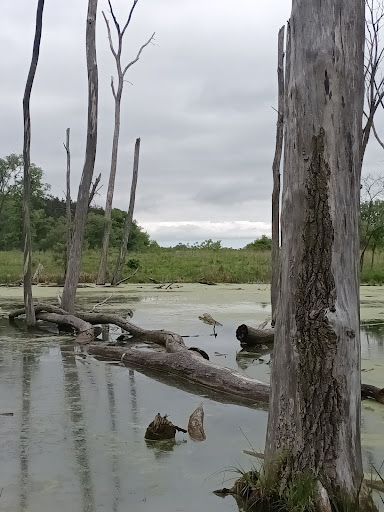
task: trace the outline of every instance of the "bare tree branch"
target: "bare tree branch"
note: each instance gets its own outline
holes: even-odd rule
[[[379,137],[377,131],[376,131],[374,123],[372,123],[372,129],[375,137],[377,141],[384,150],[384,144]]]
[[[145,47],[149,45],[153,40],[155,35],[155,32],[154,32],[148,41],[143,45],[141,47],[135,59],[132,61],[124,68],[123,75],[124,76],[129,68],[139,60],[141,54]]]
[[[113,45],[112,37],[108,19],[107,19],[105,14],[103,10],[102,13],[106,24],[108,36],[109,43],[111,51],[116,60],[117,56],[117,55]]]
[[[101,178],[101,173],[100,173],[93,184],[92,185],[89,196],[88,207],[90,206],[98,190],[97,188],[100,182]]]
[[[128,19],[123,29],[121,34],[124,35],[125,32],[129,24],[130,24],[133,13],[134,10],[138,2],[138,0],[134,0],[134,2],[132,6],[131,10],[129,14]]]

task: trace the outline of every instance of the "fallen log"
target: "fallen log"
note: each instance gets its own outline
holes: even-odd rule
[[[59,327],[65,327],[75,331],[77,334],[75,341],[82,345],[90,343],[100,334],[101,329],[96,328],[90,323],[75,315],[71,315],[66,311],[61,308],[55,306],[44,304],[37,304],[35,307],[35,315],[37,320],[39,320],[54,323]],[[25,314],[25,309],[22,308],[9,314],[10,321],[14,320],[17,317]]]
[[[380,403],[384,404],[384,388],[382,389],[379,388],[372,385],[362,384],[361,385],[361,397],[362,399],[366,399],[370,398],[375,400]]]
[[[74,315],[69,315],[67,311],[55,306],[38,303],[35,307],[35,312],[39,319],[59,324],[65,324],[73,326],[79,334],[77,339],[81,343],[88,343],[95,338],[94,324],[113,324],[118,326],[140,340],[146,342],[153,342],[164,347],[166,352],[156,352],[142,351],[137,349],[113,346],[106,344],[92,344],[88,346],[88,353],[108,359],[119,360],[125,365],[144,368],[145,372],[152,371],[166,373],[171,376],[177,377],[178,381],[185,380],[232,398],[228,401],[234,403],[267,403],[269,399],[269,384],[249,377],[229,368],[217,365],[206,359],[197,351],[188,349],[180,335],[166,330],[148,330],[135,325],[115,314],[81,313]],[[383,403],[384,390],[363,384],[362,389],[363,396],[371,398]],[[25,313],[25,309],[20,309],[8,315],[11,320]]]
[[[236,337],[242,345],[245,344],[251,346],[262,344],[273,344],[274,340],[274,329],[259,329],[248,326],[246,324],[242,324],[237,328],[236,333]]]
[[[181,379],[185,379],[227,395],[232,395],[235,403],[246,401],[251,401],[254,405],[256,402],[267,403],[269,396],[269,384],[248,377],[228,368],[217,365],[205,359],[197,352],[189,351],[182,341],[175,338],[167,341],[167,352],[151,352],[130,348],[118,347],[102,344],[92,344],[88,346],[88,354],[101,356],[106,359],[119,360],[127,367],[141,367],[162,372],[166,372]]]

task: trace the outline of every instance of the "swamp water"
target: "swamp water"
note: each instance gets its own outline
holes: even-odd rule
[[[263,451],[267,418],[266,408],[235,406],[201,388],[178,381],[177,387],[171,386],[165,375],[152,375],[155,379],[133,370],[83,356],[68,337],[58,336],[52,327],[27,333],[22,321],[9,325],[5,314],[21,302],[22,290],[2,288],[0,292],[0,377],[0,413],[14,413],[0,416],[0,510],[6,512],[76,512],[111,511],[153,512],[238,511],[233,497],[222,499],[211,493],[214,489],[230,486],[236,476],[229,469],[235,467],[247,469],[258,461],[244,454],[243,449],[250,450],[249,442],[256,451]],[[235,337],[236,327],[242,323],[257,325],[269,315],[269,288],[262,285],[221,285],[217,286],[187,285],[171,290],[158,290],[152,285],[128,285],[117,289],[92,287],[79,290],[79,306],[89,310],[97,303],[115,293],[100,309],[125,315],[130,307],[133,311],[133,322],[146,328],[165,328],[184,335],[186,344],[203,348],[214,362],[234,368],[260,380],[269,380],[269,354],[237,354],[241,349]],[[362,319],[372,324],[362,330],[362,381],[384,387],[384,327],[377,325],[384,316],[384,289],[379,287],[362,287]],[[145,430],[157,412],[168,415],[173,424],[186,428],[189,416],[200,403],[204,405],[206,442],[193,442],[186,434],[177,433],[175,443],[153,443],[144,441]],[[372,462],[378,469],[384,460],[384,406],[371,401],[364,401],[362,408],[363,449],[366,468]],[[34,293],[38,300],[55,303],[56,288],[34,287]],[[197,317],[207,312],[224,326],[217,328],[218,336],[214,338],[212,327],[201,322]],[[111,329],[110,336],[115,337],[121,332]]]

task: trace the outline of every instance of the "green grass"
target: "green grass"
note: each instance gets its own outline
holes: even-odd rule
[[[139,263],[139,270],[129,282],[142,283],[150,282],[150,278],[163,282],[190,282],[209,281],[217,283],[270,283],[270,251],[240,250],[226,248],[218,250],[205,249],[193,250],[169,250],[165,249],[140,253],[128,253],[123,278],[133,273],[134,263]],[[47,282],[63,283],[64,275],[62,264],[62,255],[48,252],[33,252],[33,270],[40,262],[44,267],[44,277]],[[0,284],[16,282],[22,278],[22,266],[23,256],[21,251],[0,252]],[[375,285],[384,285],[384,252],[376,254],[373,266],[371,268],[371,255],[368,251],[361,277],[361,283]],[[83,255],[82,272],[80,278],[80,282],[95,282],[99,263],[99,250],[86,250]],[[109,272],[113,272],[117,251],[111,251],[109,258]]]
[[[246,283],[250,282],[265,283],[270,282],[270,253],[266,251],[223,249],[217,251],[209,249],[205,250],[190,250],[174,251],[164,250],[128,254],[123,278],[133,273],[134,267],[130,266],[130,260],[134,264],[139,262],[139,270],[129,282],[150,282],[150,278],[162,282],[188,282],[211,281],[217,283]],[[0,283],[12,283],[22,279],[22,253],[17,251],[0,252]],[[44,267],[44,276],[46,281],[62,283],[64,276],[60,255],[56,255],[52,252],[34,252],[32,259],[34,270],[40,262]],[[84,282],[95,282],[99,263],[99,251],[89,250],[84,252],[80,280]],[[111,252],[109,259],[109,271],[112,272],[116,258],[116,252]]]
[[[384,251],[380,252],[376,252],[373,266],[371,266],[371,252],[367,252],[364,263],[363,269],[361,273],[361,283],[373,285],[384,285]]]

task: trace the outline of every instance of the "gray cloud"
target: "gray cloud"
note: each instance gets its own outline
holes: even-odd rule
[[[140,0],[124,44],[123,61],[127,62],[135,56],[138,48],[155,30],[157,45],[146,48],[139,62],[129,71],[123,97],[120,147],[115,199],[115,207],[126,208],[129,198],[134,142],[140,135],[142,145],[135,217],[139,223],[166,221],[199,221],[270,220],[271,170],[274,148],[276,114],[270,107],[276,105],[276,46],[278,28],[289,18],[290,0],[273,0],[267,4],[244,0],[235,4],[229,0],[207,0],[203,3],[192,0]],[[65,2],[46,2],[40,59],[31,100],[32,128],[32,160],[43,168],[54,194],[61,195],[64,187],[65,157],[63,146],[66,128],[70,125],[74,197],[84,161],[87,103],[87,82],[84,44],[87,1],[69,0]],[[2,49],[2,79],[0,85],[0,156],[22,150],[22,97],[32,49],[36,3],[29,0],[4,3],[0,20],[0,45]],[[109,78],[115,74],[114,61],[109,48],[101,9],[108,10],[107,0],[100,0],[97,39],[99,75],[99,138],[95,173],[103,172],[103,186],[98,202],[104,204],[109,170],[113,125],[113,105]],[[381,148],[372,141],[367,155],[366,170],[378,170],[384,159]],[[124,0],[115,0],[113,4],[119,19],[124,20],[131,5]],[[384,123],[379,119],[376,126],[384,133]]]

